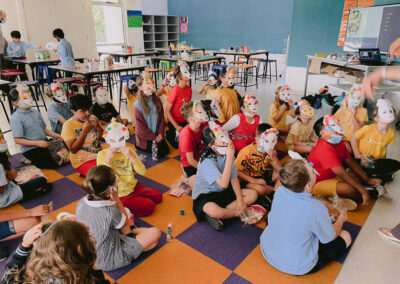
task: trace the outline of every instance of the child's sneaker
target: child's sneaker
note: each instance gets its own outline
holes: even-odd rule
[[[222,221],[216,218],[214,218],[205,213],[205,218],[208,223],[209,223],[212,228],[218,231],[222,231],[224,227],[224,225]]]
[[[387,199],[392,199],[392,196],[384,186],[380,185],[376,186],[365,187],[369,195],[373,198],[377,198],[381,196],[385,197]]]
[[[400,242],[400,239],[399,239],[392,235],[391,230],[392,229],[385,228],[381,228],[383,227],[379,228],[378,233],[385,238],[396,242]]]

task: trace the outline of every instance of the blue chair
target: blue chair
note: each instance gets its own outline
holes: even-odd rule
[[[43,71],[45,75],[48,86],[49,85],[52,83],[53,79],[53,74],[51,71],[50,73],[47,65],[37,65],[37,74],[36,78],[42,89],[42,92],[44,92],[44,80]]]
[[[118,110],[120,113],[121,103],[123,100],[127,105],[127,100],[126,98],[122,98],[122,88],[123,82],[126,82],[127,86],[128,85],[130,80],[132,80],[136,81],[137,77],[139,77],[139,75],[121,75],[120,78],[119,96],[119,110]]]
[[[211,70],[214,72],[216,72],[217,76],[221,76],[220,75],[223,69],[227,67],[227,65],[213,65]]]

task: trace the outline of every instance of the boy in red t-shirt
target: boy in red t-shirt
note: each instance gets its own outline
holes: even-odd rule
[[[178,148],[178,137],[181,130],[188,124],[184,118],[181,113],[181,109],[184,104],[191,101],[192,95],[192,89],[188,84],[190,80],[191,76],[189,69],[186,63],[182,62],[174,71],[175,77],[178,83],[171,91],[169,95],[165,111],[168,119],[168,130],[166,133],[166,139],[174,148]]]
[[[367,190],[360,182],[373,186],[381,184],[382,180],[374,178],[369,178],[357,163],[353,160],[342,139],[344,131],[338,122],[335,116],[331,115],[327,115],[317,120],[314,126],[314,131],[320,138],[315,146],[311,151],[308,157],[308,162],[312,163],[314,168],[319,174],[317,177],[317,182],[312,190],[312,195],[332,196],[336,193],[340,196],[354,198],[362,197],[364,206],[371,197],[376,197],[380,195],[377,189]],[[343,163],[347,165],[352,174],[345,170]]]
[[[185,126],[180,133],[179,138],[179,153],[181,158],[181,162],[183,170],[188,178],[194,175],[196,175],[199,158],[199,153],[203,146],[201,142],[201,134],[204,129],[207,125],[206,121],[208,121],[209,117],[204,109],[201,101],[197,101],[186,103],[182,108],[182,114],[184,118],[188,121],[188,125]]]

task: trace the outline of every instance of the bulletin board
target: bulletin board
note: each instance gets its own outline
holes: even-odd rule
[[[142,13],[141,11],[131,10],[127,10],[127,14],[128,28],[133,28],[142,27]]]

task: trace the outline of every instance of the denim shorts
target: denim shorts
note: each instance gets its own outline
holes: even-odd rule
[[[14,227],[13,221],[7,221],[3,222],[0,222],[0,240],[16,234]]]

